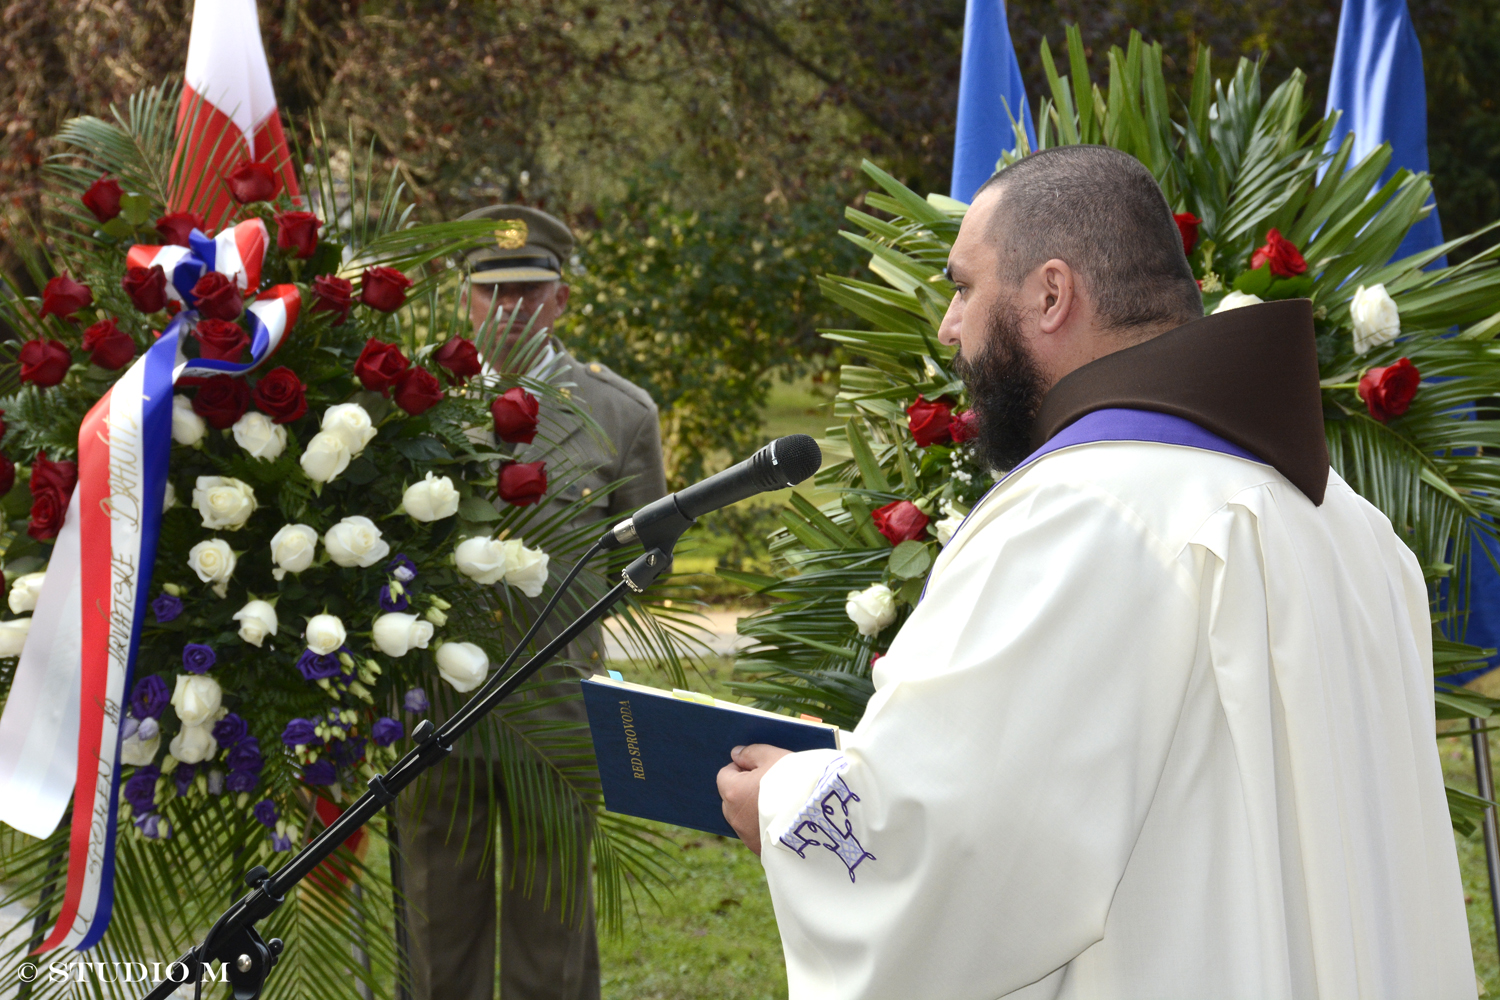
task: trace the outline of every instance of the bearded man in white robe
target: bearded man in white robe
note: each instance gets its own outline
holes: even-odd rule
[[[1034,154],[999,172],[974,199],[948,260],[956,294],[940,330],[971,393],[986,458],[1009,474],[977,505],[936,561],[924,596],[877,665],[867,713],[839,750],[790,753],[767,745],[738,748],[718,779],[727,819],[763,861],[784,945],[791,998],[1213,1000],[1474,998],[1476,991],[1461,886],[1436,747],[1428,593],[1418,564],[1385,517],[1328,468],[1311,303],[1278,301],[1207,316],[1164,196],[1136,159],[1102,147],[1065,147]]]

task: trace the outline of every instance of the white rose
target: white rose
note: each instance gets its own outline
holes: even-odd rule
[[[507,568],[506,560],[507,552],[503,543],[487,537],[475,537],[464,540],[455,549],[455,565],[460,572],[481,584],[492,584],[500,581]]]
[[[273,605],[263,600],[251,600],[231,618],[240,622],[239,635],[243,640],[260,648],[265,638],[275,636],[278,626],[278,619]]]
[[[933,527],[940,546],[946,546],[963,521],[963,515],[951,514],[934,523]]]
[[[34,572],[18,577],[10,586],[8,601],[10,609],[17,615],[34,610],[44,582],[45,572]]]
[[[270,417],[258,411],[252,410],[245,413],[232,427],[232,433],[236,442],[253,457],[269,462],[273,461],[283,453],[287,445],[288,437],[286,428],[273,422]]]
[[[321,425],[322,432],[335,434],[344,442],[352,456],[358,456],[377,433],[366,410],[357,403],[337,404],[325,411]]]
[[[457,513],[460,497],[450,478],[446,476],[435,478],[433,472],[427,472],[424,479],[408,487],[403,496],[403,506],[407,514],[418,521],[431,522],[449,517]]]
[[[222,691],[218,683],[211,676],[201,675],[178,674],[171,704],[184,726],[201,726],[210,722],[221,707]]]
[[[847,594],[846,614],[856,624],[861,635],[874,636],[895,620],[896,614],[895,594],[885,584],[876,583],[862,591],[852,591]]]
[[[347,636],[345,628],[339,617],[327,614],[318,614],[309,619],[305,632],[307,647],[317,655],[326,655],[334,652],[344,645]]]
[[[372,521],[362,516],[352,516],[343,519],[326,533],[323,540],[326,551],[333,562],[342,567],[369,567],[384,559],[390,552],[389,544],[382,539],[381,533]]]
[[[282,527],[273,537],[270,543],[273,561],[277,565],[272,574],[279,582],[287,572],[299,573],[307,569],[314,560],[318,538],[314,528],[302,524],[289,524]]]
[[[173,396],[172,425],[172,438],[176,443],[187,446],[196,446],[206,434],[206,423],[192,408],[191,400],[181,394]]]
[[[211,759],[216,755],[218,747],[209,726],[185,725],[169,744],[169,751],[172,757],[183,763],[194,764]]]
[[[163,508],[163,512],[172,509],[177,503],[177,498],[175,488],[171,481],[167,481],[165,485]]]
[[[373,627],[373,641],[380,651],[392,657],[404,656],[411,648],[426,648],[435,633],[433,624],[414,615],[402,613],[386,613],[375,619]]]
[[[308,443],[299,460],[301,466],[308,478],[317,483],[329,483],[346,469],[351,459],[350,451],[341,437],[327,432],[318,432]]]
[[[530,599],[540,596],[548,578],[549,557],[543,550],[526,548],[520,539],[501,542],[505,549],[505,570],[503,579],[506,584],[519,590]]]
[[[31,622],[31,617],[0,621],[0,658],[19,656],[26,639]]]
[[[1381,283],[1368,288],[1359,285],[1350,303],[1350,310],[1356,354],[1361,354],[1395,340],[1400,335],[1400,319],[1398,306]]]
[[[445,642],[437,650],[436,659],[440,675],[459,693],[467,693],[482,684],[488,672],[489,662],[484,650],[476,644],[465,642]]]
[[[190,549],[188,563],[203,583],[213,584],[213,590],[221,598],[227,595],[228,582],[232,575],[236,565],[236,556],[227,543],[220,539],[213,539],[197,543]]]
[[[238,479],[214,476],[199,476],[196,481],[192,499],[193,504],[202,517],[204,528],[214,529],[237,530],[243,526],[257,506],[253,488]]]
[[[1231,291],[1221,299],[1212,314],[1217,314],[1229,310],[1261,303],[1263,301],[1260,297],[1253,294],[1236,291]]]
[[[152,763],[160,747],[160,731],[154,729],[150,738],[142,738],[140,730],[121,740],[120,757],[122,765],[145,766]]]

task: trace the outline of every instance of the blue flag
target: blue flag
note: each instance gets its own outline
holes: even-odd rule
[[[1405,0],[1344,0],[1326,111],[1342,110],[1342,116],[1329,142],[1332,149],[1351,131],[1355,134],[1353,157],[1357,160],[1383,142],[1390,142],[1394,156],[1381,179],[1382,184],[1399,168],[1425,172],[1429,169],[1424,75],[1420,44]],[[1500,550],[1481,536],[1475,540],[1467,566],[1459,566],[1456,580],[1469,573],[1469,594],[1444,591],[1444,601],[1457,600],[1467,612],[1466,625],[1457,632],[1462,641],[1488,648],[1500,647],[1500,578],[1481,546],[1500,558]],[[1410,230],[1394,256],[1397,260],[1444,242],[1436,207]],[[1495,656],[1486,667],[1443,679],[1452,683],[1463,683],[1497,666]],[[1445,267],[1446,258],[1440,258],[1428,267]]]
[[[1003,0],[968,0],[964,30],[951,194],[953,198],[968,203],[978,188],[993,174],[1000,156],[1016,147],[1012,120],[1022,121],[1031,146],[1035,149],[1035,132],[1009,30]]]
[[[1406,0],[1343,0],[1326,112],[1343,112],[1329,142],[1332,150],[1352,131],[1355,136],[1351,165],[1385,141],[1390,143],[1394,156],[1380,180],[1383,184],[1400,167],[1419,173],[1428,171],[1426,98],[1422,54]],[[1444,242],[1436,207],[1411,229],[1395,255],[1397,260]],[[1432,266],[1446,266],[1441,259]]]

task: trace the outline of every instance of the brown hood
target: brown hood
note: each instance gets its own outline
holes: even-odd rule
[[[1048,392],[1039,411],[1033,444],[1037,448],[1077,419],[1096,410],[1115,407],[1156,411],[1183,417],[1262,458],[1318,505],[1324,498],[1329,470],[1311,301],[1303,298],[1255,304],[1196,320],[1140,344],[1100,358],[1066,375]]]

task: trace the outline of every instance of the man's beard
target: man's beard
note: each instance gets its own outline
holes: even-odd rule
[[[978,418],[977,449],[982,459],[993,469],[1008,472],[1032,452],[1032,437],[1039,409],[1046,390],[1042,374],[1026,346],[1021,332],[1019,314],[1011,307],[999,306],[988,319],[985,347],[972,359],[960,355],[953,358],[953,369],[965,381],[972,407]]]

